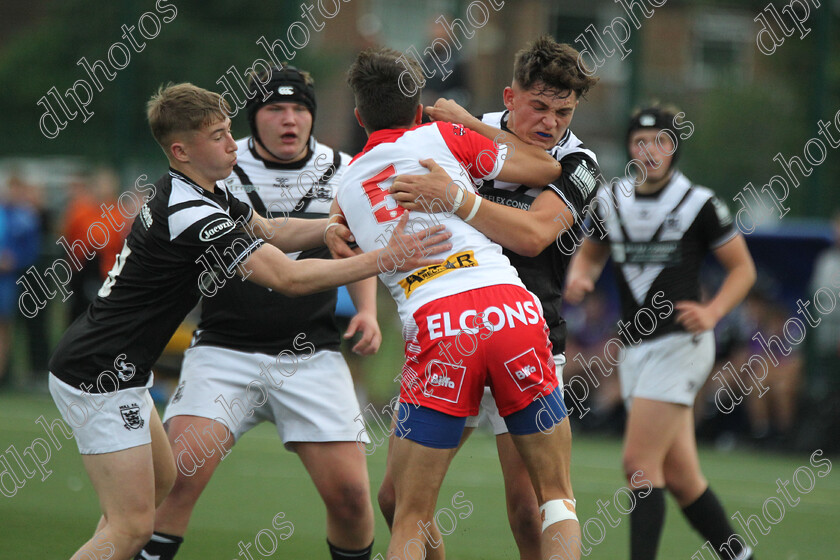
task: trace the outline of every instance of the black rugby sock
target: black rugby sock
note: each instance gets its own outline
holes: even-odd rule
[[[717,551],[722,551],[725,544],[739,560],[745,547],[738,538],[731,538],[735,533],[723,508],[713,491],[708,486],[704,493],[693,502],[682,509],[683,513],[694,529],[702,535],[713,547]],[[744,556],[745,560],[753,559],[753,555]]]
[[[327,540],[327,542],[332,560],[370,560],[373,544],[373,540],[366,548],[359,550],[351,550],[339,548],[335,546]]]
[[[159,560],[173,560],[174,557],[179,547],[183,542],[184,538],[159,532],[154,532],[150,540],[138,554],[134,560],[147,560],[153,558],[159,558]]]
[[[655,560],[665,516],[665,503],[664,488],[654,486],[644,498],[640,497],[641,493],[649,491],[645,489],[632,491],[635,497],[635,506],[630,515],[630,522],[631,560]]]

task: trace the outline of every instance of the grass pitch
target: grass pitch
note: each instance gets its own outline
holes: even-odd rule
[[[252,558],[326,559],[324,508],[298,459],[280,446],[272,426],[264,424],[244,437],[222,464],[197,507],[178,559],[241,559],[239,543],[251,543]],[[833,457],[830,472],[826,463],[818,468],[809,465],[809,455],[782,456],[736,451],[724,453],[703,448],[700,462],[729,514],[758,515],[770,533],[762,536],[755,521],[751,526],[758,543],[756,553],[760,560],[828,560],[840,557],[840,460]],[[0,559],[66,559],[91,533],[100,515],[97,502],[73,440],[63,440],[59,434],[60,450],[50,441],[51,456],[44,469],[51,472],[44,481],[37,473],[11,496],[0,496]],[[445,538],[447,557],[466,560],[518,559],[505,514],[502,481],[492,436],[478,432],[456,458],[441,490],[438,508],[449,508],[457,517],[452,534]],[[602,541],[592,546],[589,558],[627,559],[629,518],[618,511],[615,501],[622,506],[619,440],[575,437],[572,467],[578,514],[583,524],[592,517],[601,521],[588,523],[589,542]],[[35,420],[42,415],[50,421],[59,415],[49,397],[0,394],[0,462],[0,471],[8,464],[20,478],[20,470],[9,450],[12,444],[20,453],[37,438],[48,439]],[[669,499],[666,526],[660,548],[660,559],[714,560],[708,552],[699,553],[702,542],[686,523],[675,503]],[[777,491],[777,480],[790,481],[799,467],[807,467],[815,474],[812,490],[802,493],[791,484],[787,487],[796,505],[791,507]],[[378,448],[368,461],[374,497],[384,471],[385,447]],[[377,514],[375,553],[384,553],[388,538],[386,526]],[[612,522],[596,510],[598,499],[608,503]],[[807,473],[801,469],[797,479],[804,490],[810,484]],[[9,475],[0,472],[0,481],[8,491],[13,483]],[[771,496],[783,502],[784,512],[781,516]],[[265,557],[259,550],[270,551],[276,541],[276,552]]]

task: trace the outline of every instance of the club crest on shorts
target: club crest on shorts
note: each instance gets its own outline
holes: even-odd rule
[[[519,388],[522,392],[543,382],[543,370],[534,348],[532,348],[504,363],[505,367]]]
[[[124,422],[124,427],[129,430],[139,429],[143,427],[145,422],[140,416],[140,405],[133,403],[130,405],[120,405],[120,412]]]
[[[176,388],[171,399],[170,404],[174,404],[178,402],[182,398],[184,389],[185,382],[181,382]]]

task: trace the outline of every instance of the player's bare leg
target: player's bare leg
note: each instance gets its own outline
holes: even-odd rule
[[[496,436],[497,449],[504,479],[507,510],[509,523],[520,554],[520,560],[539,560],[541,556],[540,538],[542,533],[541,528],[539,505],[527,468],[520,455],[509,432]],[[564,422],[556,428],[570,431],[569,422]]]
[[[575,513],[570,501],[574,499],[570,477],[571,437],[568,418],[564,418],[561,423],[543,432],[521,435],[512,435],[512,439],[529,473],[538,502],[543,505],[553,500],[564,500],[565,508]],[[576,519],[566,519],[550,524],[542,531],[540,539],[543,559],[578,560],[581,555],[580,525]]]
[[[689,415],[688,419],[681,425],[674,441],[665,458],[663,468],[666,489],[674,496],[684,515],[695,530],[717,550],[723,550],[723,544],[738,547],[734,554],[743,554],[739,543],[729,540],[734,532],[730,519],[702,473],[696,446],[693,415]],[[743,557],[749,559],[754,557],[749,549]]]
[[[377,495],[377,501],[381,512],[389,529],[392,530],[395,506],[395,494],[393,476],[391,470],[392,464],[391,451],[393,447],[393,442],[396,436],[392,434],[389,438],[389,442],[386,459],[386,467],[382,482]]]
[[[633,479],[650,481],[654,488],[645,491],[635,490],[636,502],[630,518],[631,525],[630,560],[651,560],[655,558],[664,522],[665,512],[665,483],[664,464],[666,456],[687,423],[691,425],[692,407],[637,397],[633,401],[628,415],[623,454],[623,465],[629,488],[634,491]]]
[[[374,535],[373,509],[370,499],[370,487],[367,469],[366,457],[355,442],[297,442],[295,448],[325,504],[327,511],[327,538],[334,546],[348,550],[363,550],[372,543]]]
[[[455,449],[438,449],[424,446],[410,440],[396,437],[392,441],[390,461],[394,482],[396,504],[392,529],[392,534],[387,553],[388,558],[396,557],[406,560],[422,560],[430,557],[435,551],[443,557],[443,540],[439,540],[439,533],[430,532],[430,539],[423,530],[430,530],[434,525],[435,508],[441,484],[450,463],[455,454]]]
[[[386,470],[378,494],[378,504],[390,531],[392,529],[395,509],[395,493],[394,482],[392,472],[392,451],[394,441],[399,438],[392,434],[389,439],[388,453],[386,461]],[[426,560],[444,560],[445,556],[445,550],[443,544],[438,547],[426,546]],[[442,542],[442,536],[433,519],[431,525],[426,529],[429,533],[433,542]],[[473,428],[465,428],[459,447],[463,444]]]
[[[691,408],[687,406],[637,397],[633,399],[632,405],[628,415],[623,454],[623,466],[628,482],[635,472],[642,471],[642,477],[652,482],[654,487],[665,487],[663,465],[667,454],[679,434],[687,422],[691,422]]]
[[[682,419],[676,436],[665,457],[663,465],[664,483],[667,489],[674,497],[681,508],[685,507],[695,501],[704,491],[709,486],[701,471],[697,450],[694,430],[693,415],[690,415]]]
[[[189,446],[202,463],[193,465],[184,463],[184,469],[196,468],[192,475],[178,468],[174,486],[170,493],[157,509],[154,527],[156,532],[182,537],[186,531],[194,508],[199,498],[222,459],[222,454],[217,446],[221,445],[225,455],[229,452],[234,443],[234,439],[227,427],[215,420],[203,417],[183,415],[170,418],[167,423],[169,444],[173,453],[177,455],[185,451],[185,442],[189,441]],[[189,428],[191,433],[188,440],[185,436]],[[184,453],[184,460],[190,457],[190,453]],[[199,441],[193,440],[196,433]],[[208,453],[200,452],[201,447]]]
[[[111,453],[91,455],[82,455],[83,462],[99,498],[103,515],[95,535],[73,556],[72,560],[94,559],[109,560],[130,560],[151,537],[154,525],[155,505],[165,496],[172,484],[175,466],[157,411],[153,409],[150,418],[151,443]],[[132,484],[125,484],[128,479]]]

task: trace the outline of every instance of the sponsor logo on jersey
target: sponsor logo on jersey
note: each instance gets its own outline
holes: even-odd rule
[[[277,93],[281,95],[293,95],[294,93],[294,88],[291,86],[281,86],[277,88]]]
[[[531,205],[530,203],[525,201],[512,199],[502,195],[489,194],[487,195],[481,195],[484,199],[503,205],[528,211]]]
[[[410,297],[411,293],[419,286],[427,282],[457,269],[479,266],[472,251],[466,251],[449,256],[443,263],[429,266],[418,270],[410,274],[403,279],[399,281],[399,285],[403,287],[406,298]]]
[[[206,242],[211,241],[219,238],[235,227],[235,223],[229,217],[220,217],[206,224],[199,233],[199,240]]]
[[[680,218],[679,214],[675,213],[669,213],[665,218],[663,225],[663,229],[666,230],[678,231],[680,228]]]
[[[140,214],[141,222],[147,231],[152,226],[153,220],[151,212],[147,204],[145,204],[141,207]]]
[[[536,352],[534,348],[531,348],[526,351],[511,359],[504,363],[505,367],[515,382],[519,389],[523,392],[537,385],[543,383],[543,371]]]
[[[586,162],[581,162],[569,177],[578,188],[584,198],[587,198],[597,184],[597,182],[594,171],[590,168]]]
[[[681,261],[680,241],[651,241],[649,242],[616,242],[611,245],[611,255],[614,261],[621,264],[677,266]]]
[[[273,186],[279,188],[288,188],[289,186],[289,179],[286,177],[276,177],[275,181]]]
[[[178,402],[182,398],[184,389],[185,382],[181,382],[176,388],[171,399],[170,404],[174,404]]]
[[[140,416],[140,405],[133,403],[129,405],[120,405],[119,409],[124,422],[124,427],[129,430],[139,429],[143,427],[145,422]]]

